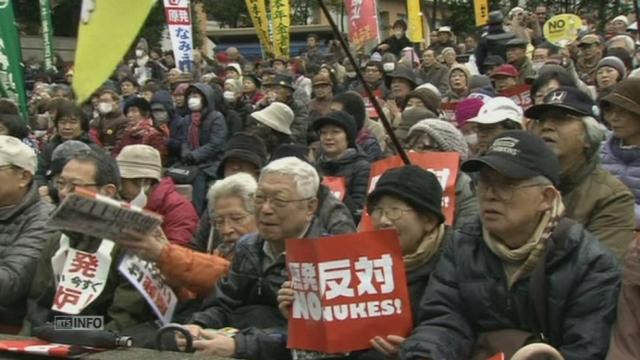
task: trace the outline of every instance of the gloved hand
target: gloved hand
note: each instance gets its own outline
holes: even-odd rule
[[[187,153],[182,157],[182,161],[186,164],[188,165],[192,165],[196,163],[196,162],[195,158],[192,153]]]

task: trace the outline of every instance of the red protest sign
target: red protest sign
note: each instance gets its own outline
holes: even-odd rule
[[[442,209],[445,216],[445,223],[449,225],[453,224],[455,213],[455,189],[459,171],[460,155],[454,152],[409,152],[407,154],[412,164],[420,167],[435,174],[443,188]],[[372,192],[380,176],[387,170],[403,166],[404,164],[398,155],[375,162],[371,165],[368,193]],[[359,231],[370,231],[374,229],[366,208],[362,215],[361,221],[359,225]]]
[[[452,102],[442,102],[440,106],[440,107],[442,114],[443,119],[453,123],[455,123],[455,112],[458,102],[459,101],[454,101]]]
[[[360,47],[371,41],[379,42],[378,21],[378,17],[376,1],[367,1],[345,0],[345,11],[347,12],[349,21],[349,41],[357,46],[355,47]]]
[[[533,105],[530,92],[530,85],[526,84],[517,85],[510,88],[501,93],[500,96],[507,97],[511,99],[524,110],[526,110]]]
[[[323,179],[322,184],[328,187],[334,196],[341,201],[343,201],[346,194],[346,182],[344,177],[334,177],[325,176]]]
[[[288,239],[286,245],[287,265],[295,295],[289,319],[288,349],[310,350],[333,354],[371,348],[369,340],[377,336],[397,335],[406,337],[412,329],[412,316],[408,293],[406,275],[397,233],[391,230],[387,230],[312,239]]]

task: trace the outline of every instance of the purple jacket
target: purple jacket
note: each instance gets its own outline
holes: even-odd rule
[[[601,150],[602,166],[608,171],[617,177],[633,192],[635,199],[635,212],[636,228],[640,230],[640,147],[624,148],[621,147],[621,141],[617,138],[610,136],[603,145]]]

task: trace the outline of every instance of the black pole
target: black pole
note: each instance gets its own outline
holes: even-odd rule
[[[379,115],[384,128],[405,165],[409,165],[410,161],[393,131],[393,130],[380,105],[376,99],[371,89],[365,81],[358,65],[357,64],[336,24],[323,1],[324,0],[318,0],[320,6],[330,24],[335,36],[339,42],[356,73],[358,80],[362,83],[364,88],[371,103]]]
[[[633,0],[633,4],[636,17],[636,26],[637,28],[637,24],[640,23],[640,10],[638,4],[638,0]],[[636,34],[636,39],[633,40],[637,40],[637,36]]]
[[[436,31],[436,25],[437,7],[437,0],[433,0],[432,16],[431,21],[431,31]]]

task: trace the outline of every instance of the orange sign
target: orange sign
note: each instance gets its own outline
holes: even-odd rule
[[[499,95],[502,96],[507,97],[511,99],[524,110],[526,110],[533,105],[531,97],[530,89],[530,85],[526,84],[518,85],[512,87],[508,89]]]
[[[334,177],[325,176],[323,179],[322,184],[328,187],[333,195],[341,201],[343,201],[346,194],[346,182],[344,177]]]

